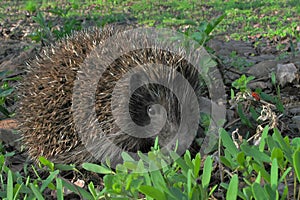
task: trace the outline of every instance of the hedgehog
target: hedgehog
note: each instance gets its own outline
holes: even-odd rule
[[[198,102],[201,95],[201,85],[198,71],[183,56],[164,49],[150,47],[124,52],[116,58],[112,57],[108,63],[100,64],[104,59],[100,55],[105,48],[109,53],[111,46],[101,46],[110,38],[131,29],[125,26],[108,25],[103,28],[93,28],[77,32],[44,49],[35,59],[29,62],[27,71],[18,88],[20,99],[17,114],[20,124],[19,129],[23,137],[24,145],[32,159],[37,161],[40,155],[56,163],[68,163],[80,164],[84,162],[103,162],[108,158],[118,164],[121,160],[121,153],[125,151],[133,155],[140,151],[146,153],[151,149],[157,136],[161,147],[167,146],[174,147],[174,143],[189,137],[194,137],[199,127],[199,111]],[[173,84],[183,82],[180,80],[185,80],[184,84]],[[123,41],[127,44],[134,41]],[[194,116],[188,120],[187,116]]]

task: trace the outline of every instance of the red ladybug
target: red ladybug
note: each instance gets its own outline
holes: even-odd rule
[[[256,99],[258,101],[260,101],[260,97],[258,93],[254,92],[252,92],[252,97]]]

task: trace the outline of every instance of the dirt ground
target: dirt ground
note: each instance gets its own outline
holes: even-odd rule
[[[222,73],[227,92],[229,93],[231,87],[231,83],[243,74],[256,76],[256,79],[250,83],[251,90],[259,87],[265,92],[271,94],[275,94],[274,88],[271,83],[270,72],[278,72],[278,64],[290,64],[297,70],[294,74],[295,76],[291,83],[287,83],[281,86],[281,95],[283,103],[285,107],[286,114],[279,119],[287,127],[282,127],[282,130],[287,130],[287,135],[299,136],[300,101],[299,67],[300,69],[300,43],[293,38],[289,37],[279,38],[280,37],[268,38],[263,38],[259,36],[249,37],[249,41],[235,41],[231,40],[225,42],[223,36],[217,36],[208,42],[208,46],[212,51],[219,63],[219,68]],[[41,42],[37,43],[33,42],[28,36],[32,33],[37,30],[38,26],[26,12],[25,17],[21,19],[11,20],[7,19],[0,24],[0,70],[9,70],[13,71],[12,77],[24,73],[26,69],[26,63],[30,60],[34,59],[37,54],[41,51],[45,43]],[[229,123],[235,119],[232,117],[227,119]],[[228,108],[229,113],[235,111]],[[50,41],[55,40],[50,37]]]
[[[249,41],[224,41],[224,37],[218,36],[208,42],[208,46],[213,51],[223,76],[223,81],[226,87],[229,102],[231,83],[243,74],[252,75],[256,77],[249,85],[251,89],[260,88],[265,92],[272,95],[276,95],[275,89],[271,82],[270,75],[272,71],[277,72],[279,71],[280,64],[292,66],[291,69],[296,69],[295,73],[288,71],[286,77],[291,73],[295,75],[290,83],[284,83],[281,87],[281,96],[285,111],[283,115],[278,115],[278,127],[283,134],[292,137],[300,137],[300,44],[296,42],[294,38],[287,37],[283,38],[267,38],[257,37],[249,38]],[[30,18],[28,18],[12,22],[6,21],[0,25],[0,70],[9,70],[13,71],[13,76],[24,74],[26,69],[26,63],[31,60],[41,51],[42,47],[41,43],[34,43],[28,38],[28,34],[34,31],[37,26]],[[16,137],[11,135],[10,128],[15,128],[16,124],[13,121],[5,120],[0,122],[0,139],[6,143],[12,148],[14,148]],[[230,107],[228,102],[227,113],[227,122],[225,125],[228,130],[234,130],[239,127],[241,132],[249,130],[242,126],[240,121],[237,121],[238,117],[235,109]],[[26,159],[23,155],[15,158],[10,162],[14,163],[16,170],[20,169],[22,160]],[[280,50],[277,48],[280,43],[282,47]],[[280,79],[287,79],[285,76]]]
[[[208,46],[216,57],[216,60],[219,61],[219,69],[221,70],[228,94],[231,87],[231,83],[243,74],[256,76],[256,79],[250,83],[251,90],[259,87],[265,92],[271,94],[275,94],[274,88],[271,83],[270,74],[272,71],[277,72],[279,64],[292,64],[297,70],[294,78],[291,83],[284,84],[281,88],[281,95],[283,103],[285,107],[286,114],[279,119],[285,125],[281,130],[287,130],[287,134],[293,137],[299,136],[300,100],[299,67],[300,69],[300,44],[293,38],[288,37],[282,38],[262,38],[261,36],[249,37],[249,41],[224,41],[224,37],[217,36],[208,42]],[[4,21],[0,26],[0,69],[13,71],[12,77],[24,73],[26,69],[26,63],[34,58],[43,49],[43,43],[35,43],[27,36],[36,30],[38,26],[29,16],[25,18],[13,21]],[[228,122],[236,120],[228,115]],[[235,112],[228,108],[229,113]],[[277,46],[281,46],[280,50]]]

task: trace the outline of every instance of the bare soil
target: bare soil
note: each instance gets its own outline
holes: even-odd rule
[[[223,82],[225,83],[229,102],[231,83],[243,74],[249,75],[253,75],[257,78],[251,82],[250,86],[253,91],[258,87],[268,94],[276,96],[275,88],[271,83],[270,74],[272,71],[276,72],[278,64],[293,64],[298,71],[294,80],[290,83],[281,86],[281,96],[285,111],[283,115],[278,115],[278,126],[283,134],[292,137],[300,137],[300,48],[297,44],[294,38],[287,37],[283,38],[263,38],[259,36],[251,38],[249,36],[249,41],[225,41],[224,36],[217,36],[208,42],[208,46],[216,57],[219,62],[219,67],[223,76]],[[24,19],[18,19],[10,21],[6,20],[0,24],[0,71],[5,70],[9,70],[13,71],[13,76],[24,74],[26,69],[26,63],[34,58],[40,52],[43,47],[42,43],[36,43],[29,39],[28,35],[36,30],[38,26],[29,16],[27,18],[26,13]],[[16,150],[20,150],[21,142],[15,142],[17,137],[10,130],[16,128],[16,124],[12,119],[0,121],[0,140],[6,143],[8,151]],[[238,128],[242,136],[243,132],[252,131],[251,135],[255,135],[256,129],[252,130],[245,126],[238,120],[238,116],[235,108],[231,108],[228,102],[226,128],[233,131]],[[18,154],[8,161],[15,171],[22,170],[23,163],[26,159],[26,155],[22,154]],[[261,107],[261,102],[256,102],[252,101]],[[231,52],[236,52],[234,57]],[[282,48],[278,49],[279,43]],[[252,66],[247,67],[250,62]]]

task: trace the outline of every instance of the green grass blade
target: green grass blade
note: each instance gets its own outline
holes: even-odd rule
[[[13,200],[13,176],[11,170],[9,170],[8,173],[7,188],[7,199],[9,200]]]
[[[44,200],[44,199],[40,191],[35,187],[33,183],[30,183],[29,185],[36,198],[39,200]]]
[[[5,117],[9,118],[10,117],[10,113],[9,112],[6,108],[1,105],[0,106],[0,112],[5,115]]]
[[[288,174],[289,174],[292,169],[292,167],[289,167],[289,169],[288,167],[280,177],[279,182],[278,180],[279,183],[283,182],[283,181]]]
[[[88,188],[91,194],[93,195],[94,199],[96,199],[97,195],[97,193],[94,186],[93,182],[91,182],[88,184]]]
[[[191,179],[192,170],[190,170],[192,169],[188,170],[187,177],[187,190],[189,199],[191,199],[192,195],[193,195],[192,190],[192,177]]]
[[[41,192],[43,192],[46,188],[56,177],[59,173],[59,170],[55,170],[54,172],[50,172],[50,174],[44,182],[43,180],[43,183],[40,189]]]
[[[56,185],[57,199],[59,200],[63,200],[64,199],[63,192],[63,187],[62,180],[60,178],[56,178]]]
[[[24,183],[20,184],[22,185],[18,185],[16,191],[15,190],[14,200],[15,200],[19,199],[17,198],[21,188],[23,187]]]

